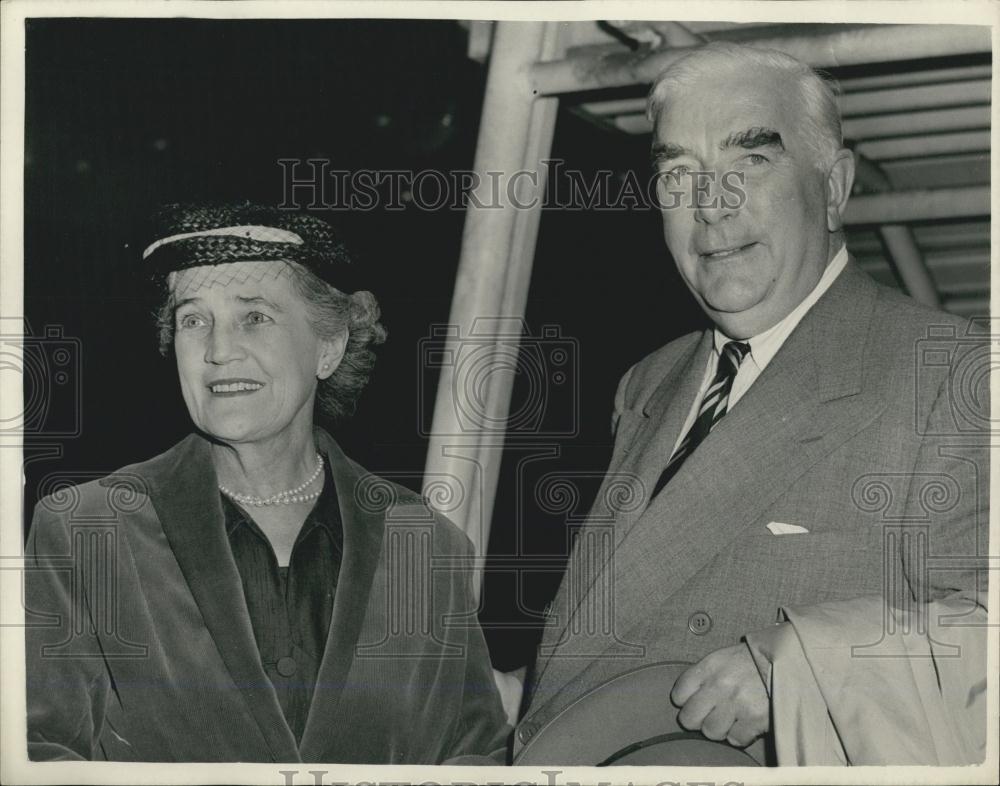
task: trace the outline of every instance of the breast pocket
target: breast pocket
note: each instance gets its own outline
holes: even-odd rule
[[[737,559],[747,570],[767,579],[768,584],[773,585],[776,595],[789,603],[817,602],[822,600],[843,599],[882,592],[886,581],[892,580],[887,570],[887,547],[878,528],[853,527],[848,530],[799,533],[775,535],[764,529],[762,533],[743,542],[743,553]]]

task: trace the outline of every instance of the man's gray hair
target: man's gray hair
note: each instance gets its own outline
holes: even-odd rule
[[[713,42],[694,49],[673,62],[655,80],[648,98],[647,117],[654,123],[673,93],[679,88],[690,87],[705,77],[726,68],[744,71],[749,68],[772,71],[775,79],[784,79],[798,87],[802,103],[800,130],[803,140],[813,151],[816,165],[825,171],[832,165],[836,154],[843,146],[842,130],[835,83],[821,75],[808,65],[782,52],[727,42]]]

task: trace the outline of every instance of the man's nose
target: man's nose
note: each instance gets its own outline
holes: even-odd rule
[[[704,177],[696,181],[693,196],[693,204],[696,220],[702,223],[710,225],[726,220],[735,214],[739,207],[739,202],[732,193],[723,187],[722,179],[715,173],[698,173]]]
[[[242,358],[244,353],[237,331],[234,328],[216,323],[212,328],[206,343],[205,362],[218,365]]]

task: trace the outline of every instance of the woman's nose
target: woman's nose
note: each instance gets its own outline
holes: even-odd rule
[[[233,328],[217,324],[212,327],[206,343],[205,362],[218,365],[242,358],[245,354],[238,336]]]

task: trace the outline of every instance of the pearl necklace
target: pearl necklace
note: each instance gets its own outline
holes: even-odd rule
[[[297,487],[277,493],[265,498],[252,495],[245,495],[232,491],[219,483],[218,487],[222,493],[241,504],[256,507],[260,507],[281,504],[291,504],[310,501],[316,499],[320,496],[322,489],[306,494],[301,493],[319,478],[324,466],[323,457],[317,452],[317,467],[310,477]]]

